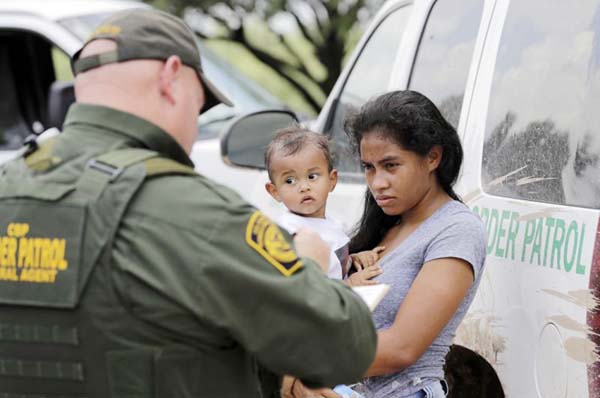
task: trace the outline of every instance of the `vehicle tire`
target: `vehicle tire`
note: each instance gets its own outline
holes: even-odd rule
[[[494,369],[483,357],[472,351],[464,347],[457,345],[452,345],[449,352],[446,357],[445,369],[445,377],[449,387],[448,398],[504,398],[505,396],[501,383]]]

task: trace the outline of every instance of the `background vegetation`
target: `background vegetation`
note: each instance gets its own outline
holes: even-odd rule
[[[203,39],[207,46],[237,67],[240,71],[256,81],[294,109],[307,114],[316,114],[320,109],[341,71],[346,60],[358,41],[366,23],[384,0],[228,0],[224,1],[210,0],[144,0],[152,5],[183,17]]]

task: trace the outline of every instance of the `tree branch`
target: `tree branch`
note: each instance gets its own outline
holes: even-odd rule
[[[288,7],[286,5],[286,11],[290,14],[291,14],[301,32],[308,42],[322,42],[322,38],[323,37],[319,38],[314,37],[312,33],[308,31],[308,30],[299,17],[299,16]]]
[[[335,19],[335,17],[337,14],[337,2],[333,1],[323,1],[319,4],[323,5],[328,17],[328,19],[330,22]],[[332,3],[336,3],[332,6],[331,8]]]
[[[283,35],[279,34],[277,34],[278,37],[283,46],[290,52],[296,62],[298,66],[297,67],[298,71],[306,75],[307,76],[311,76],[311,75],[307,69],[302,59],[302,56],[286,41]]]
[[[209,16],[222,25],[228,30],[232,30],[233,29],[229,26],[229,22],[222,17],[214,14],[210,13]]]
[[[202,32],[197,29],[193,29],[194,33],[202,39],[205,40],[209,39],[213,39],[213,37],[209,37]]]
[[[310,106],[317,112],[320,110],[321,106],[302,85],[284,71],[284,67],[290,65],[287,65],[283,62],[273,57],[269,54],[260,49],[253,47],[246,42],[246,47],[262,62],[268,66],[295,88],[303,97]]]
[[[319,12],[316,5],[313,0],[308,0],[307,2],[314,14],[317,27],[321,39],[321,43],[324,40],[325,34],[324,35],[325,29],[319,16]]]
[[[347,12],[343,15],[338,15],[338,19],[336,24],[335,24],[339,34],[345,38],[350,30],[351,30],[357,19],[358,12],[360,11],[363,6],[363,4],[357,1],[354,5],[351,6]]]

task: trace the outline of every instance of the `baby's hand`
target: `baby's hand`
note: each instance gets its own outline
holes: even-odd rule
[[[358,253],[350,254],[352,261],[353,266],[359,271],[365,268],[369,267],[373,265],[378,261],[379,257],[379,253],[385,250],[385,246],[378,246],[371,250],[367,251],[363,251]]]
[[[363,269],[354,273],[347,278],[344,282],[349,286],[356,286],[375,285],[379,283],[371,279],[383,273],[382,269],[379,266],[375,265]]]

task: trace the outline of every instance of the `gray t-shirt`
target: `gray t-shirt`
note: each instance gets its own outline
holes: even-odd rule
[[[429,379],[444,379],[443,365],[458,326],[469,307],[478,286],[485,257],[485,230],[482,221],[465,205],[457,201],[451,201],[446,203],[427,219],[397,247],[381,259],[380,265],[384,273],[375,280],[390,285],[389,293],[384,297],[373,313],[374,321],[377,329],[387,329],[393,324],[396,314],[410,287],[424,263],[441,258],[457,258],[465,260],[472,266],[474,273],[474,282],[458,310],[424,354],[411,366],[398,373],[370,378],[365,381],[365,385],[373,398],[388,398],[404,396],[419,390],[418,385]]]

